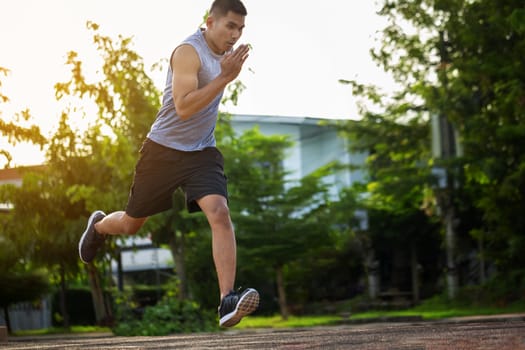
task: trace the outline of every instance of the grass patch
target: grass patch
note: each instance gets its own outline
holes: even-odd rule
[[[415,316],[420,317],[424,320],[436,320],[456,317],[505,314],[521,313],[525,313],[525,301],[520,301],[500,307],[496,306],[477,306],[456,304],[439,299],[431,299],[418,306],[403,310],[374,310],[352,314],[347,320],[360,320],[358,321],[374,320],[382,318],[405,317]],[[315,316],[292,316],[287,320],[283,320],[279,314],[272,316],[251,316],[244,319],[237,327],[242,329],[257,328],[293,328],[334,325],[343,321],[343,317],[339,315]]]
[[[70,328],[66,328],[56,327],[41,329],[29,330],[25,330],[17,331],[12,334],[15,336],[34,336],[41,335],[64,334],[71,334],[94,333],[110,333],[111,331],[108,327],[88,326],[71,326]]]
[[[241,323],[235,328],[297,328],[330,325],[336,324],[341,321],[341,317],[333,315],[319,316],[290,316],[287,320],[283,320],[280,315],[276,315],[272,316],[251,316],[243,319]]]
[[[490,315],[520,313],[525,312],[525,301],[522,300],[500,306],[494,305],[481,305],[474,303],[473,304],[457,303],[449,301],[444,301],[437,298],[435,299],[431,299],[409,310],[415,312],[423,316],[424,319],[440,319],[454,317],[485,315]]]

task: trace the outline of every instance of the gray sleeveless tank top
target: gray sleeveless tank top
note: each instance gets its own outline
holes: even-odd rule
[[[207,106],[186,120],[182,120],[178,115],[176,111],[172,95],[172,69],[170,63],[163,96],[162,105],[153,124],[147,137],[157,143],[167,147],[183,151],[195,151],[216,145],[214,133],[216,124],[219,106],[223,93],[218,94]],[[181,45],[188,44],[195,48],[201,62],[201,67],[198,73],[199,88],[206,85],[220,74],[221,70],[220,61],[222,56],[213,53],[206,43],[202,30],[200,29],[183,41]]]

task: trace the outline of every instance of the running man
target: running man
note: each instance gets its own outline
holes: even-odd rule
[[[257,309],[259,302],[259,292],[250,288],[241,293],[234,291],[236,268],[236,241],[228,205],[227,181],[223,170],[224,162],[221,152],[216,148],[215,131],[219,106],[225,87],[238,76],[248,55],[249,47],[243,44],[233,49],[242,34],[245,24],[246,8],[240,0],[215,0],[211,6],[205,28],[200,28],[172,51],[162,105],[141,149],[127,205],[124,211],[113,212],[107,215],[101,211],[94,211],[89,218],[86,229],[79,242],[79,258],[85,263],[91,262],[108,235],[133,235],[142,227],[148,217],[171,208],[173,192],[180,187],[185,192],[188,212],[203,211],[212,230],[212,252],[220,289],[219,326],[228,327],[236,325],[244,317]]]

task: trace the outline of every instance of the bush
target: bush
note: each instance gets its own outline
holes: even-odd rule
[[[487,305],[503,307],[516,301],[522,300],[525,295],[525,270],[520,270],[516,269],[508,273],[497,275],[482,285],[470,286],[466,286],[461,289],[458,294],[458,301],[472,305]]]
[[[199,304],[193,301],[180,299],[175,289],[167,292],[158,303],[153,306],[147,306],[142,309],[137,307],[137,305],[130,297],[130,292],[118,293],[115,297],[116,321],[116,325],[113,329],[114,335],[129,336],[156,336],[173,334],[178,333],[187,333],[211,331],[217,330],[217,317],[215,313],[210,311],[204,311],[200,308]]]
[[[450,309],[455,308],[485,308],[487,307],[504,308],[523,301],[525,297],[525,271],[516,270],[509,274],[496,276],[485,283],[481,285],[469,285],[461,287],[458,291],[457,297],[453,300],[449,299],[446,291],[431,298],[424,300],[416,309],[421,311],[432,310],[440,310],[446,308]]]
[[[66,293],[66,299],[67,305],[66,305],[69,315],[69,320],[71,325],[92,325],[96,324],[96,319],[93,305],[91,292],[89,288],[69,288]],[[63,319],[64,315],[61,315],[59,291],[54,291],[52,302],[53,318],[53,325],[59,327],[63,326]]]

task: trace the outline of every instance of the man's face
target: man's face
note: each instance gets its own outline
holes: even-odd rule
[[[218,54],[222,54],[231,50],[242,34],[244,27],[245,16],[229,11],[226,16],[218,17],[210,16],[208,24],[209,37],[211,42],[209,43],[213,51]]]

